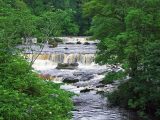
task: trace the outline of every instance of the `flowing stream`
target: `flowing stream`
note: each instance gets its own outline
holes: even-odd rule
[[[61,88],[75,93],[78,95],[73,97],[73,101],[75,106],[74,110],[72,111],[73,115],[73,120],[139,120],[133,117],[135,116],[131,113],[122,109],[114,107],[110,107],[108,103],[107,98],[102,95],[97,93],[104,91],[107,92],[111,91],[116,88],[116,87],[118,83],[115,83],[111,85],[104,85],[99,82],[104,78],[104,73],[108,72],[112,70],[111,66],[101,66],[94,63],[94,61],[96,50],[96,46],[94,42],[90,42],[90,43],[86,45],[82,44],[66,44],[60,44],[55,48],[50,48],[47,44],[44,48],[41,55],[39,55],[38,59],[34,62],[33,68],[41,74],[45,75],[49,75],[49,78],[53,80],[53,82],[61,83],[65,80],[71,81],[70,82],[70,84],[65,84],[61,86]],[[58,63],[78,63],[78,67],[74,69],[56,69]],[[31,59],[32,56],[33,58],[36,53],[33,55],[30,51],[26,51],[26,52]],[[35,46],[33,48],[36,50],[38,55],[39,48]]]

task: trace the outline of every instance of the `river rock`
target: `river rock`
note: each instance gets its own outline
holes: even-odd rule
[[[67,42],[64,44],[74,45],[76,43],[71,42]]]
[[[87,88],[82,90],[81,89],[80,93],[84,93],[89,92],[92,90],[94,89],[92,89]]]
[[[79,64],[77,63],[70,63],[72,64],[66,63],[58,63],[57,67],[55,68],[58,69],[67,69],[72,70],[77,69],[77,68]]]
[[[105,86],[106,85],[101,84],[99,84],[95,87],[97,88],[101,88]]]
[[[84,74],[86,73],[84,72],[74,72],[73,75],[78,77],[79,76],[83,75]]]
[[[63,49],[67,50],[70,49],[66,47]]]
[[[89,42],[85,42],[84,45],[90,45],[90,43]]]
[[[69,78],[64,78],[63,82],[66,83],[74,83],[79,82],[79,79],[78,79],[71,77],[67,77]]]
[[[80,81],[89,81],[89,80],[94,78],[94,75],[89,73],[83,72],[74,72],[73,75],[80,78]]]
[[[82,44],[79,40],[76,44]]]
[[[90,74],[83,74],[80,79],[82,81],[89,81],[89,80],[94,78],[94,75]]]

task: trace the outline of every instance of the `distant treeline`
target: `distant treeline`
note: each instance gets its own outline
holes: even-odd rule
[[[54,12],[58,10],[62,10],[64,13],[65,11],[69,14],[68,15],[72,16],[72,19],[74,23],[75,23],[78,30],[79,31],[74,31],[73,33],[65,32],[62,34],[69,35],[85,35],[89,34],[87,32],[89,28],[91,20],[89,18],[85,18],[83,17],[83,13],[82,9],[83,5],[87,0],[24,0],[24,1],[28,6],[31,9],[32,13],[38,16],[40,16],[45,12],[52,11]],[[68,12],[68,11],[72,11],[73,12]],[[67,29],[66,27],[65,29]]]

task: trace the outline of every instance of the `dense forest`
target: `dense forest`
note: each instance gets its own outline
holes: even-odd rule
[[[34,73],[32,68],[26,60],[16,48],[17,44],[21,44],[21,38],[33,37],[37,37],[39,41],[48,40],[52,37],[59,36],[83,36],[88,35],[99,40],[98,49],[96,57],[96,62],[102,65],[107,64],[121,65],[124,71],[108,73],[102,82],[106,84],[111,83],[115,80],[127,79],[126,81],[121,83],[117,90],[107,95],[112,105],[117,105],[137,112],[142,119],[149,119],[152,115],[156,120],[160,119],[160,39],[160,0],[0,0],[0,120],[27,120],[69,120],[71,117],[70,111],[74,108],[71,99],[72,93],[60,89],[59,85],[42,80],[36,73]]]
[[[15,48],[17,45],[21,43],[21,38],[33,37],[37,37],[39,40],[43,39],[47,39],[52,36],[67,35],[75,35],[79,33],[79,28],[78,24],[74,19],[76,18],[75,13],[72,9],[61,9],[59,5],[63,5],[60,3],[56,4],[55,8],[51,8],[50,2],[46,5],[45,1],[35,1],[9,0],[0,0],[0,120],[45,120],[68,120],[71,116],[70,112],[73,107],[72,102],[70,98],[72,94],[60,89],[59,85],[49,82],[45,81],[38,77],[37,73],[34,73],[31,67],[21,54],[20,51]],[[50,8],[46,7],[50,5]]]
[[[100,42],[98,46],[99,51],[98,51],[96,60],[101,64],[115,64],[120,63],[125,70],[125,73],[112,73],[108,74],[104,80],[106,84],[109,79],[109,82],[115,79],[122,79],[124,75],[130,76],[127,82],[121,84],[117,90],[108,96],[110,100],[113,105],[117,105],[137,111],[142,118],[147,119],[148,114],[155,116],[158,119],[160,119],[160,88],[160,78],[159,74],[160,68],[160,31],[160,10],[159,8],[160,4],[160,0],[91,0],[85,4],[84,9],[85,16],[92,17],[92,25],[90,30],[95,38],[100,39]]]
[[[62,10],[60,11],[66,13],[66,17],[64,14],[63,16],[64,20],[62,19],[58,19],[62,22],[66,23],[70,22],[73,24],[68,25],[64,25],[63,29],[64,29],[63,35],[84,35],[88,34],[87,31],[89,27],[91,20],[91,19],[87,17],[88,18],[83,17],[83,13],[82,9],[83,5],[86,1],[86,0],[53,0],[24,0],[27,4],[31,10],[33,14],[38,15],[36,16],[41,16],[41,14],[45,12],[50,11],[54,12],[58,10]],[[70,30],[65,30],[69,27],[73,26],[72,30],[70,27]]]

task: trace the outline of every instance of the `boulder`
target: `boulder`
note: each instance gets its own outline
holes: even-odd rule
[[[65,44],[72,45],[76,43],[70,42],[66,42]]]
[[[89,42],[85,42],[84,45],[90,45],[90,43]]]
[[[73,75],[79,77],[77,76],[81,76],[86,73],[84,72],[74,72]]]
[[[66,83],[74,83],[79,82],[79,79],[74,78],[70,77],[66,78],[64,78],[63,82]]]
[[[83,81],[88,81],[94,78],[94,75],[92,74],[85,74],[81,76],[80,80]]]
[[[76,44],[82,44],[79,40]]]
[[[94,89],[92,89],[87,88],[82,90],[81,89],[80,93],[84,93],[89,92],[92,90]]]
[[[74,72],[73,75],[80,78],[80,81],[89,81],[89,80],[94,78],[94,75],[89,73],[81,72]]]
[[[77,68],[79,64],[77,63],[70,63],[72,64],[66,63],[58,63],[57,67],[55,68],[58,69],[68,69],[72,70],[77,69]]]
[[[67,50],[70,49],[66,47],[63,49]]]
[[[97,88],[102,88],[106,85],[102,84],[100,84],[95,87]]]

